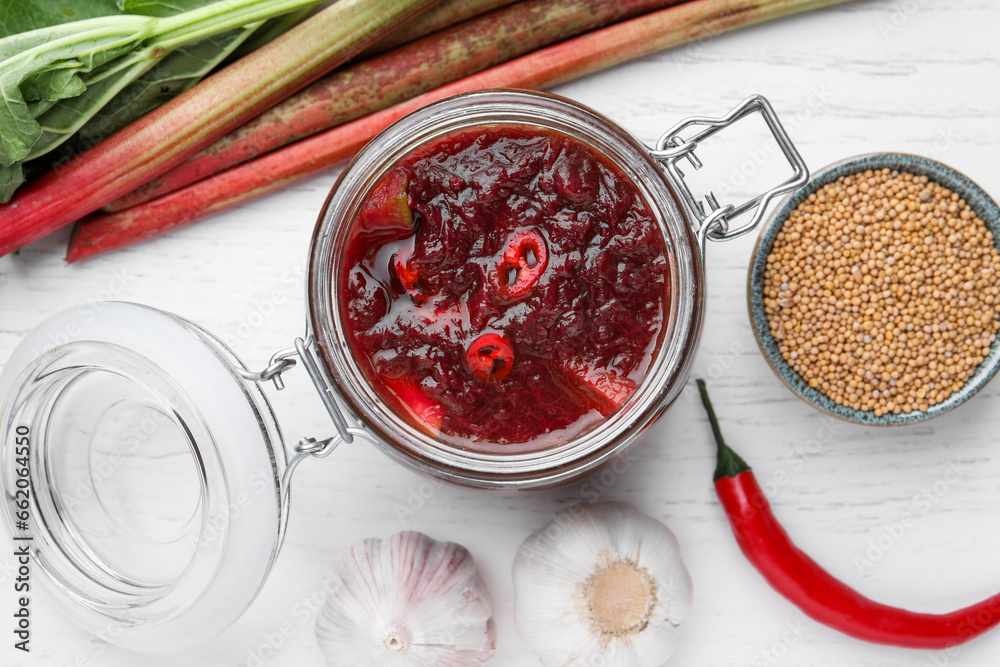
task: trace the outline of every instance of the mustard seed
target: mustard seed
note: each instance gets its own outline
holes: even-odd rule
[[[926,411],[963,387],[987,355],[1000,327],[1000,258],[992,234],[959,195],[923,176],[884,169],[845,176],[812,194],[792,212],[777,235],[766,265],[764,284],[765,314],[782,356],[807,383],[841,405],[879,415]]]

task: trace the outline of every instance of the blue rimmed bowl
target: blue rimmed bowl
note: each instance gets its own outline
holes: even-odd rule
[[[748,278],[748,303],[753,330],[761,350],[775,374],[797,395],[806,402],[831,415],[855,423],[878,426],[893,426],[921,422],[949,411],[967,401],[993,378],[1000,366],[1000,336],[994,339],[989,354],[962,388],[945,400],[922,411],[876,416],[873,411],[860,411],[836,403],[822,392],[811,387],[788,363],[781,354],[777,341],[772,336],[765,311],[763,290],[766,262],[779,232],[792,212],[813,193],[844,176],[887,168],[923,176],[960,195],[993,234],[994,242],[1000,250],[1000,207],[986,192],[970,179],[952,168],[928,158],[901,153],[872,153],[832,164],[815,174],[808,184],[785,199],[763,227],[754,251]]]

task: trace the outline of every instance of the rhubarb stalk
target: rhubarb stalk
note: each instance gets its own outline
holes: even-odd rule
[[[108,213],[129,208],[181,188],[303,138],[404,101],[422,93],[554,43],[606,25],[678,3],[681,0],[530,0],[496,11],[372,59],[333,73],[212,144],[180,165],[103,208]]]
[[[436,0],[341,0],[268,44],[226,68],[101,143],[23,188],[8,205],[0,207],[0,257],[92,212],[164,172],[347,60],[405,21],[434,4]]]
[[[841,3],[847,0],[697,0],[565,41],[437,89],[397,105],[311,137],[150,202],[117,213],[90,217],[77,225],[66,256],[70,262],[139,241],[248,200],[314,174],[349,158],[385,127],[422,106],[456,94],[484,88],[546,88],[653,52],[787,15]]]
[[[407,23],[367,49],[362,55],[369,56],[378,54],[443,30],[475,17],[511,4],[518,0],[443,0],[440,4],[432,8],[414,20]]]

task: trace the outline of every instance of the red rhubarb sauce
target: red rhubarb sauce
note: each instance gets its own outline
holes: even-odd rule
[[[500,125],[450,133],[405,156],[372,187],[351,227],[341,276],[341,310],[352,352],[372,386],[386,403],[417,427],[452,444],[487,452],[515,452],[554,446],[603,421],[625,403],[644,378],[661,336],[668,305],[669,266],[665,244],[655,218],[635,185],[609,159],[582,141],[552,130],[522,125]]]

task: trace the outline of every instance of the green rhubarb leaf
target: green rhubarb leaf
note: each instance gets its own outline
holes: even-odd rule
[[[213,70],[254,32],[253,27],[223,34],[177,49],[146,71],[128,81],[126,87],[113,90],[106,100],[89,105],[85,99],[78,104],[65,103],[40,120],[45,128],[33,154],[32,167],[54,166],[83,152],[193,86]],[[85,117],[78,107],[82,109],[100,107],[95,113]],[[100,86],[95,86],[93,90],[96,96]],[[65,128],[72,128],[68,135]],[[45,150],[38,150],[39,146],[44,146]]]
[[[6,169],[0,177],[0,201],[6,204],[23,173],[21,161],[43,158],[47,166],[102,139],[195,84],[230,55],[267,20],[310,4],[310,0],[274,4],[283,8],[270,10],[271,0],[121,0],[115,7],[106,0],[81,0],[73,6],[95,2],[95,6],[75,14],[87,20],[59,24],[60,17],[71,18],[55,0],[39,13],[10,0],[0,0],[0,21],[5,31],[32,27],[36,29],[0,37],[0,166]],[[255,16],[258,22],[237,28],[243,16]],[[172,20],[167,17],[201,8],[202,12]],[[75,135],[76,139],[62,151],[52,154]],[[55,22],[43,28],[36,25],[45,21]],[[39,172],[35,165],[29,165],[32,173]]]
[[[244,28],[206,39],[180,48],[164,56],[154,57],[142,51],[133,53],[92,71],[91,76],[77,80],[83,89],[37,118],[42,130],[27,158],[36,159],[51,153],[66,143],[71,143],[47,160],[48,165],[55,164],[84,151],[192,86],[207,74],[252,32],[254,28]],[[122,8],[126,13],[156,16],[165,16],[211,4],[220,0],[177,0],[168,7],[162,3],[140,2],[123,4]]]
[[[57,136],[47,136],[50,126],[47,120],[77,108],[84,108],[100,98],[101,89],[106,88],[105,82],[113,86],[118,78],[105,76],[108,70],[119,71],[123,53],[130,47],[122,46],[107,49],[82,60],[70,58],[61,59],[51,54],[38,56],[52,59],[46,68],[30,60],[22,67],[12,66],[0,79],[0,91],[4,104],[0,109],[0,165],[9,166],[14,162],[42,153],[61,142]]]
[[[106,103],[64,143],[45,155],[43,151],[35,151],[39,156],[33,160],[31,172],[40,172],[82,153],[166,102],[189,89],[222,64],[262,46],[295,25],[311,12],[312,7],[267,21],[259,27],[250,27],[226,33],[177,49],[132,82]],[[163,3],[145,3],[128,4],[125,10],[137,13],[156,13]],[[183,0],[177,7],[189,9],[206,4],[200,0]],[[57,122],[51,121],[47,124],[46,133],[56,133]]]
[[[31,101],[55,102],[70,97],[78,96],[86,90],[86,84],[81,80],[77,66],[67,63],[47,71],[42,72],[23,83],[21,87],[21,91],[25,99]]]
[[[78,133],[76,139],[84,143],[92,145],[119,130],[193,86],[210,73],[253,33],[255,29],[241,29],[201,41],[176,50],[138,78],[106,105],[102,107]]]
[[[146,72],[150,65],[147,58],[136,56],[126,56],[118,61],[108,63],[91,73],[92,77],[81,78],[84,88],[83,92],[72,98],[63,100],[62,103],[54,105],[36,118],[42,130],[29,155],[29,159],[40,157],[59,147],[89,122],[97,110],[112,102],[129,83]]]
[[[89,73],[133,48],[134,42],[146,36],[141,26],[130,21],[111,29],[84,29],[72,38],[68,37],[49,43],[43,43],[16,53],[0,61],[0,164],[7,166],[26,157],[43,131],[33,115],[51,109],[49,105],[28,105],[38,101],[53,102],[78,96],[87,87],[80,76]],[[38,41],[38,35],[31,34],[0,40],[0,54],[8,49],[11,43],[28,43]],[[62,28],[56,28],[55,32],[62,32]]]
[[[44,113],[58,102],[57,100],[37,100],[28,102],[28,107],[33,118],[37,118]]]
[[[160,17],[170,16],[218,2],[222,0],[132,0],[117,0],[117,4],[122,13]]]
[[[34,30],[86,19],[119,14],[118,0],[64,0],[60,2],[56,0],[0,0],[0,38]]]
[[[0,38],[0,63],[35,48],[56,40],[72,36],[78,33],[78,28],[69,25],[40,29]]]
[[[96,103],[105,102],[113,96],[106,93],[118,83],[116,93],[127,82],[118,77],[137,77],[156,61],[148,62],[139,67],[122,66],[130,54],[149,34],[149,18],[114,17],[120,20],[111,25],[101,25],[109,19],[94,19],[83,24],[58,26],[0,40],[0,166],[13,167],[17,162],[43,153],[62,142],[89,118],[86,110],[97,111]],[[5,203],[10,199],[12,181],[23,174],[20,168],[6,172],[0,200]]]
[[[30,151],[31,147],[42,133],[20,89],[21,79],[14,75],[0,77],[0,166],[9,167],[26,157]]]
[[[17,188],[23,183],[24,179],[21,163],[16,163],[10,166],[4,166],[0,165],[0,201],[8,201],[13,195]]]

